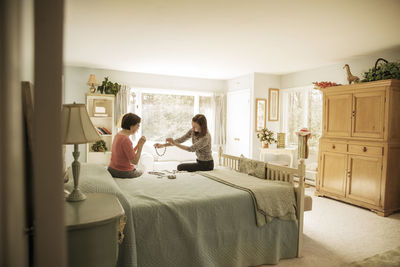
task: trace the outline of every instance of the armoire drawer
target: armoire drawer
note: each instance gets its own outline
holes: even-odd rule
[[[334,152],[347,152],[347,144],[339,143],[329,142],[325,142],[327,143],[323,143],[323,148],[322,146],[323,151]]]
[[[360,145],[349,145],[349,153],[363,155],[379,156],[383,155],[382,150],[383,152],[383,147],[366,146]]]

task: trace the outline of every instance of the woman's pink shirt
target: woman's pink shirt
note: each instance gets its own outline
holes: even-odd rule
[[[130,161],[135,158],[135,152],[131,141],[129,138],[129,136],[118,133],[115,136],[113,141],[112,148],[111,160],[109,166],[114,169],[122,171],[131,171],[135,169],[134,165]]]

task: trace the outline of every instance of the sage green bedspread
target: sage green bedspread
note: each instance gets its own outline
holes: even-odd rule
[[[251,176],[228,169],[224,168],[218,168],[211,171],[203,172],[199,174],[219,182],[239,189],[248,192],[252,198],[254,204],[254,208],[257,224],[258,226],[262,226],[276,218],[284,220],[296,220],[296,212],[295,208],[296,204],[294,189],[292,185],[286,182],[268,180],[264,179],[258,179],[253,176]]]
[[[135,179],[115,179],[107,177],[107,173],[99,174],[102,170],[88,164],[82,167],[81,189],[85,191],[110,193],[117,196],[125,210],[128,221],[125,231],[126,237],[120,248],[119,266],[153,267],[211,267],[216,266],[239,267],[278,263],[279,259],[296,257],[297,245],[297,220],[282,220],[275,218],[261,227],[257,227],[252,196],[247,192],[224,184],[195,173],[178,173],[176,179],[158,178],[153,175],[147,174]]]

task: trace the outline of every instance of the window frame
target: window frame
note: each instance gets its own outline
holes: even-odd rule
[[[295,92],[299,92],[302,94],[303,102],[304,104],[305,102],[304,110],[305,116],[301,119],[303,119],[303,123],[302,124],[308,127],[309,118],[310,112],[310,107],[309,103],[310,103],[309,95],[312,90],[315,90],[313,85],[305,85],[307,86],[295,87],[291,88],[281,89],[281,107],[280,111],[282,115],[281,118],[281,123],[280,127],[282,131],[288,133],[288,121],[289,119],[288,114],[289,98],[287,97],[289,93]],[[295,146],[295,144],[294,143],[290,143],[288,139],[286,141],[288,146]],[[317,141],[315,146],[310,146],[310,148],[314,148],[318,147],[319,141],[318,143]],[[323,104],[321,101],[321,105]]]

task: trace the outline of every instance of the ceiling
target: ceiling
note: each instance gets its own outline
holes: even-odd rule
[[[66,0],[64,62],[69,65],[178,76],[218,79],[228,79],[254,72],[277,74],[285,74],[328,65],[354,57],[366,55],[382,50],[400,47],[400,0],[394,0],[275,0],[126,0]]]

